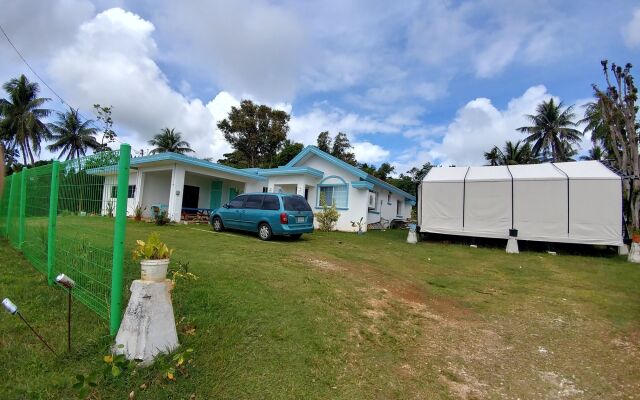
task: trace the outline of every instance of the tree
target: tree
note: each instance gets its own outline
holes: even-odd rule
[[[303,150],[304,146],[302,143],[298,143],[287,139],[284,143],[281,151],[277,154],[276,158],[276,162],[275,162],[277,166],[281,166],[286,164],[294,158]]]
[[[606,157],[605,153],[602,148],[599,145],[595,144],[589,151],[587,156],[581,156],[580,159],[583,160],[593,160],[602,161],[606,159]]]
[[[637,119],[638,107],[637,103],[638,91],[631,73],[632,65],[628,62],[624,68],[612,62],[611,69],[613,82],[609,74],[608,61],[604,59],[601,63],[607,87],[602,91],[596,84],[592,85],[602,120],[608,129],[608,140],[611,146],[609,150],[615,166],[627,176],[633,179],[623,179],[626,208],[632,229],[637,230],[640,226],[640,170],[639,148],[640,144],[639,135],[640,126]]]
[[[159,134],[154,135],[153,139],[149,140],[149,144],[155,147],[149,152],[152,154],[167,152],[171,152],[179,154],[194,152],[187,141],[182,140],[182,133],[177,131],[173,128],[163,128]]]
[[[495,145],[489,152],[485,152],[484,156],[491,166],[506,165],[531,164],[537,162],[536,158],[533,155],[531,147],[528,142],[523,144],[521,141],[514,143],[510,141],[506,141],[502,150]],[[570,153],[573,155],[568,149],[563,148],[561,153],[563,157]]]
[[[433,167],[433,166],[429,161],[419,168],[415,166],[405,173],[401,174],[398,178],[389,178],[388,182],[402,190],[412,195],[416,196],[416,185],[423,180],[426,175]]]
[[[317,147],[322,151],[331,154],[332,150],[332,140],[330,136],[328,131],[323,131],[318,135],[317,142]]]
[[[518,131],[522,132],[528,135],[525,139],[525,143],[534,144],[532,149],[534,157],[541,157],[546,160],[550,160],[554,162],[563,160],[568,158],[566,153],[571,152],[572,145],[580,143],[583,133],[576,129],[577,124],[574,120],[573,106],[569,106],[563,110],[563,102],[556,104],[553,98],[548,101],[544,101],[537,106],[535,115],[525,115],[532,125],[518,128]]]
[[[283,146],[289,130],[288,124],[290,117],[286,112],[272,109],[265,105],[258,105],[249,100],[243,100],[238,108],[234,106],[229,113],[227,118],[219,122],[217,126],[224,134],[225,138],[235,151],[243,156],[238,158],[246,160],[249,167],[271,167],[275,164],[276,156]]]
[[[390,164],[386,162],[381,164],[381,165],[376,171],[374,175],[375,176],[380,179],[384,181],[388,180],[390,174],[391,174],[395,171],[395,167],[394,167]]]
[[[340,159],[352,165],[356,166],[357,162],[354,154],[350,150],[352,146],[346,134],[341,132],[340,132],[334,137],[333,144],[331,154],[335,157]]]
[[[4,84],[3,89],[8,93],[8,99],[0,99],[0,117],[2,117],[0,130],[4,140],[15,143],[20,149],[24,164],[27,165],[27,158],[33,165],[34,161],[34,154],[40,154],[41,142],[49,137],[49,131],[46,124],[41,120],[50,115],[51,111],[42,107],[50,98],[38,98],[39,85],[28,80],[23,74],[19,77],[12,79]]]
[[[113,129],[112,106],[102,106],[99,104],[94,104],[94,109],[97,115],[97,119],[102,125],[102,136],[100,142],[100,148],[96,151],[111,151],[110,144],[116,141],[117,135]]]
[[[375,176],[377,170],[375,166],[376,165],[370,165],[366,163],[363,163],[358,165],[358,168],[370,175],[374,175]]]
[[[100,143],[96,140],[95,136],[97,129],[91,126],[92,120],[82,121],[77,109],[70,108],[69,110],[63,113],[57,112],[58,121],[49,124],[49,128],[52,133],[51,138],[54,142],[46,148],[54,153],[60,151],[58,158],[61,158],[66,155],[66,160],[77,158],[86,155],[87,149],[96,150],[100,148]]]

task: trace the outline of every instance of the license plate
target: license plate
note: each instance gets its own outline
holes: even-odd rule
[[[296,217],[296,222],[299,223],[304,223],[306,218],[304,217]]]

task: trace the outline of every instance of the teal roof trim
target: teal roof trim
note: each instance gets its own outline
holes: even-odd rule
[[[352,187],[356,188],[357,189],[362,189],[373,190],[374,188],[374,184],[370,182],[364,181],[353,181],[355,182],[351,182]]]
[[[372,176],[369,174],[365,180],[372,183],[400,196],[402,196],[409,200],[414,201],[417,199],[413,196],[406,192],[386,182]]]
[[[256,172],[262,176],[276,176],[285,175],[304,174],[309,175],[320,178],[324,177],[324,172],[318,170],[313,168],[307,167],[294,167],[282,166],[277,168],[271,169],[261,169]]]
[[[255,172],[251,172],[219,164],[180,154],[169,152],[165,152],[146,156],[132,158],[130,162],[131,167],[139,167],[149,163],[163,161],[170,161],[177,162],[212,170],[259,181],[265,181],[266,179]],[[107,171],[102,168],[97,168],[89,173],[95,174]]]

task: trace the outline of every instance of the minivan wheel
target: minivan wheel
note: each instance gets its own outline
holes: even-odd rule
[[[269,241],[272,237],[272,231],[270,226],[266,223],[261,223],[258,228],[258,234],[260,239],[264,241]]]
[[[222,221],[219,217],[217,217],[217,216],[213,218],[212,225],[214,231],[219,232],[220,232],[224,230],[224,227]]]

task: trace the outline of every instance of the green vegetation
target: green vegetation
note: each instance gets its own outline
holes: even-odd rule
[[[430,242],[411,245],[404,243],[406,231],[370,232],[366,235],[316,232],[297,241],[260,242],[253,234],[215,233],[204,227],[143,224],[130,221],[127,233],[127,252],[131,251],[137,239],[157,230],[173,249],[172,262],[199,278],[176,286],[173,297],[182,351],[192,349],[188,369],[171,381],[166,374],[175,354],[149,368],[104,379],[98,387],[102,399],[123,399],[133,391],[136,399],[195,398],[308,398],[361,399],[380,398],[559,398],[625,398],[639,392],[640,300],[637,294],[640,268],[617,257],[589,257],[527,252],[513,257],[502,250]],[[0,242],[0,293],[11,298],[61,355],[53,358],[14,315],[0,314],[0,362],[8,379],[0,388],[0,398],[66,399],[75,397],[76,374],[86,376],[103,369],[110,342],[107,322],[80,304],[74,304],[73,353],[65,354],[65,292],[46,285],[45,278],[4,242]],[[92,220],[96,231],[111,220],[97,217],[71,217],[78,221]]]

